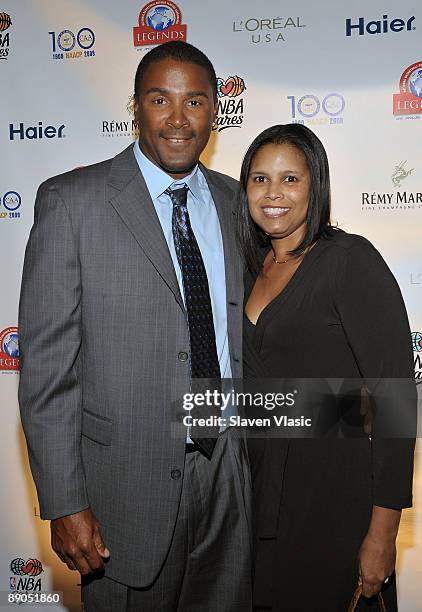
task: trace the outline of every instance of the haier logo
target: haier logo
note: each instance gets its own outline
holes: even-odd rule
[[[36,140],[45,138],[49,139],[56,138],[64,138],[63,130],[65,129],[65,123],[57,127],[48,124],[45,128],[40,120],[36,126],[25,126],[23,122],[16,126],[13,124],[9,124],[9,140],[21,139]]]
[[[409,31],[415,29],[414,23],[415,17],[414,15],[406,20],[395,18],[390,21],[388,15],[383,15],[381,20],[376,20],[365,22],[365,18],[361,17],[356,21],[352,21],[352,19],[346,19],[346,36],[351,36],[355,33],[361,36],[365,34],[381,34],[391,32],[400,32],[404,30]]]

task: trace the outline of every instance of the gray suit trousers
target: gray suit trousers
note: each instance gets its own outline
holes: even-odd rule
[[[82,597],[86,612],[248,612],[252,609],[251,598],[251,553],[250,520],[248,513],[250,506],[250,480],[244,441],[240,439],[235,431],[229,430],[219,436],[211,461],[197,451],[186,455],[181,500],[176,524],[168,555],[158,576],[152,585],[142,589],[130,588],[103,575],[82,577]],[[139,550],[139,557],[143,555],[145,551]]]

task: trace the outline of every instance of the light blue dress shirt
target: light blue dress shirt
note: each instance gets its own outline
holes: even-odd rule
[[[187,199],[187,204],[191,225],[203,258],[208,280],[213,316],[219,365],[222,378],[231,378],[231,370],[227,328],[227,312],[225,274],[223,243],[218,215],[212,196],[205,178],[197,164],[188,176],[176,181],[153,163],[141,152],[138,141],[134,145],[134,154],[145,181],[151,197],[167,243],[173,263],[181,294],[184,300],[182,275],[175,250],[172,229],[172,217],[173,207],[170,197],[163,192],[170,187],[174,189],[186,184],[189,188]]]

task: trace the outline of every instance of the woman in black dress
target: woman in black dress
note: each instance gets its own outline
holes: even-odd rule
[[[375,395],[386,379],[413,379],[413,365],[409,325],[399,287],[379,252],[365,239],[330,226],[330,193],[328,160],[322,144],[312,131],[299,124],[273,126],[258,136],[247,151],[242,167],[238,221],[240,241],[247,263],[244,345],[245,378],[358,379],[369,394]],[[249,439],[249,445],[254,491],[255,565],[254,604],[258,610],[345,612],[360,579],[365,597],[361,598],[359,610],[377,609],[377,594],[381,589],[388,612],[397,610],[395,578],[396,538],[402,508],[411,506],[414,440],[406,437],[391,439],[373,436],[348,437],[323,439],[278,439],[270,436]]]

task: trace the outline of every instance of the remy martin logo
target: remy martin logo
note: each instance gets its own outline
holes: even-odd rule
[[[376,191],[370,192],[362,192],[361,197],[361,206],[362,211],[391,211],[422,210],[422,191],[413,191],[412,187],[416,187],[414,179],[407,180],[410,175],[414,175],[415,168],[406,169],[407,161],[403,161],[393,167],[394,168],[391,179],[393,185],[394,191],[390,192],[380,192]],[[406,189],[402,190],[402,183],[406,180]]]
[[[128,101],[126,105],[126,110],[128,114],[133,116],[135,111],[135,99],[134,94],[132,94],[128,97]]]
[[[128,137],[137,138],[139,131],[139,127],[134,115],[134,96],[130,95],[125,106],[127,112],[131,118],[129,119],[117,121],[116,120],[110,121],[102,121],[102,135],[106,137]]]
[[[408,177],[412,172],[414,168],[407,170],[405,168],[407,161],[403,161],[398,164],[395,168],[391,178],[394,186],[400,188],[402,181]]]

